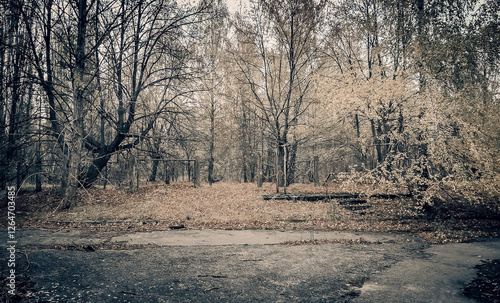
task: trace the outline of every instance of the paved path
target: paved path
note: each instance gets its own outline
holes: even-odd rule
[[[341,239],[374,242],[384,242],[404,241],[415,238],[403,234],[379,233],[361,233],[330,231],[309,231],[297,230],[293,231],[257,230],[180,230],[162,231],[142,232],[119,235],[113,235],[113,233],[91,234],[84,234],[77,230],[64,229],[59,231],[41,230],[23,230],[16,232],[20,245],[76,245],[119,244],[140,245],[155,244],[159,246],[189,246],[236,245],[270,245],[279,244],[290,241],[305,241],[323,239]]]
[[[85,234],[71,230],[52,231],[42,230],[23,230],[17,232],[18,241],[17,269],[27,276],[35,283],[30,302],[298,302],[474,302],[461,295],[461,287],[475,276],[474,266],[484,260],[500,258],[500,238],[471,243],[439,245],[427,245],[419,239],[406,234],[293,231],[262,231],[254,230],[232,231],[198,230],[161,231],[125,234]],[[362,244],[282,245],[276,245],[288,241],[313,240],[316,239],[343,240],[357,240]],[[94,251],[55,249],[59,246],[74,247],[89,245],[99,248]],[[121,245],[135,245],[136,249],[110,249]],[[6,264],[1,264],[2,274],[7,270]],[[6,231],[1,231],[0,237],[6,239]]]

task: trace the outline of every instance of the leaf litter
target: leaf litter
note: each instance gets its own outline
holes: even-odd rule
[[[367,189],[364,185],[348,188],[348,192],[356,192],[368,197],[362,210],[346,207],[345,202],[337,199],[312,202],[284,200],[264,200],[261,195],[275,192],[275,184],[265,183],[260,189],[254,183],[216,183],[211,186],[205,184],[195,189],[190,182],[167,184],[160,183],[145,183],[134,193],[111,187],[105,189],[98,187],[80,190],[77,205],[70,210],[57,210],[61,200],[55,189],[46,189],[41,192],[25,192],[17,198],[18,212],[18,225],[22,228],[37,228],[58,229],[73,228],[88,232],[102,231],[113,232],[126,232],[164,230],[175,228],[198,229],[279,229],[290,230],[294,229],[380,232],[407,232],[416,234],[429,243],[442,243],[471,241],[480,237],[500,237],[500,211],[497,203],[485,212],[478,211],[473,205],[452,201],[445,207],[441,206],[439,213],[430,215],[424,211],[416,201],[404,195],[388,198],[378,198],[373,188]],[[290,193],[299,193],[326,192],[324,187],[316,187],[312,184],[295,184],[286,189]],[[330,187],[329,192],[347,189]]]

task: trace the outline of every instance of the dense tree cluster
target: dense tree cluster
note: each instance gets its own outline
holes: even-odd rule
[[[60,184],[64,207],[71,207],[78,188],[122,178],[125,171],[130,179],[155,179],[192,174],[191,162],[169,162],[165,160],[199,159],[204,177],[210,184],[222,179],[255,182],[258,178],[284,186],[295,182],[314,181],[313,158],[319,156],[321,181],[331,174],[346,172],[364,182],[385,181],[406,185],[413,196],[426,199],[426,192],[438,183],[451,182],[491,186],[499,183],[500,115],[499,106],[500,6],[495,0],[328,0],[259,0],[248,3],[248,7],[232,13],[221,0],[203,0],[196,4],[172,0],[7,0],[0,3],[0,188],[12,183],[33,182],[40,191],[43,183]]]

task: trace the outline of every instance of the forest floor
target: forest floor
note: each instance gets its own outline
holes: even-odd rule
[[[292,200],[264,199],[263,195],[275,193],[274,184],[266,183],[261,189],[250,183],[216,183],[195,188],[189,183],[143,183],[135,194],[111,187],[81,190],[76,205],[68,210],[59,210],[61,199],[55,187],[38,193],[24,189],[16,198],[16,226],[22,249],[17,266],[25,271],[16,277],[18,294],[13,302],[71,301],[76,302],[161,302],[165,301],[184,302],[189,298],[198,302],[229,301],[250,302],[265,299],[275,302],[306,301],[365,302],[427,302],[452,297],[454,302],[470,302],[463,294],[480,302],[499,302],[498,239],[477,239],[500,237],[500,213],[498,199],[479,204],[453,198],[431,208],[423,207],[400,188],[371,187],[352,183],[332,184],[327,188],[310,184],[296,184],[288,188],[288,193],[358,193],[356,199],[333,199],[313,202]],[[235,233],[231,230],[241,230],[236,233],[301,233],[319,234],[323,231],[344,231],[355,239],[334,234],[332,239],[311,236],[280,243],[285,245],[241,245],[222,243],[219,233]],[[188,239],[191,233],[200,233],[203,241],[207,241],[206,233],[214,235],[217,244],[186,246],[162,246],[159,240],[170,242],[175,236]],[[41,244],[47,238],[58,239],[67,244]],[[7,275],[0,273],[0,288],[6,287]],[[132,239],[142,239],[149,244],[134,246]],[[386,239],[370,241],[369,234]],[[189,231],[165,231],[184,228]],[[4,230],[6,222],[0,222]],[[79,241],[71,237],[74,233]]]
[[[199,188],[194,188],[192,183],[142,183],[138,191],[130,194],[126,189],[116,189],[112,187],[80,190],[78,203],[71,210],[58,210],[61,200],[55,189],[46,189],[39,193],[28,191],[21,193],[16,199],[18,227],[24,229],[46,228],[51,229],[74,228],[91,232],[97,231],[130,232],[176,229],[230,229],[319,230],[382,232],[402,232],[416,234],[428,243],[466,242],[481,237],[500,237],[500,207],[498,201],[480,205],[454,200],[427,211],[411,198],[407,197],[402,189],[381,187],[375,188],[357,184],[332,184],[327,188],[310,184],[294,184],[286,190],[290,193],[355,192],[365,196],[362,210],[346,206],[341,200],[335,199],[315,202],[283,200],[264,200],[261,195],[275,192],[275,185],[267,182],[260,189],[254,183],[225,183],[220,182],[212,185],[204,184]],[[391,198],[381,198],[372,194],[392,194]]]

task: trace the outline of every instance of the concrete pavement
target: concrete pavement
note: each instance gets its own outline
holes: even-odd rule
[[[255,230],[183,230],[120,234],[105,233],[91,234],[73,230],[19,230],[16,234],[22,255],[18,255],[18,268],[29,268],[25,273],[36,285],[30,302],[173,302],[426,302],[474,302],[461,295],[461,288],[476,275],[474,267],[483,260],[500,259],[500,239],[490,239],[479,242],[438,245],[426,245],[420,239],[407,234],[383,233]],[[306,241],[319,239],[336,240],[348,239],[360,244],[277,245],[289,241]],[[52,249],[58,245],[93,245],[99,248],[92,252],[58,249]],[[145,248],[124,250],[107,249],[112,247],[128,245]],[[6,231],[2,231],[0,237],[6,238]],[[6,269],[3,263],[2,272]]]

